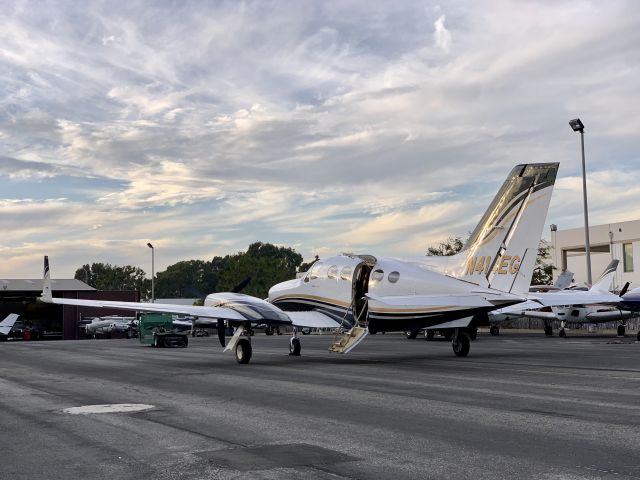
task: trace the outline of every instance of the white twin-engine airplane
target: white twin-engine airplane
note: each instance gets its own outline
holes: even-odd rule
[[[41,299],[50,303],[191,315],[199,317],[198,324],[209,322],[217,327],[221,344],[225,346],[224,328],[227,324],[237,329],[224,351],[234,350],[238,363],[248,363],[252,355],[251,336],[246,333],[255,324],[294,326],[289,348],[292,355],[300,355],[301,344],[296,332],[296,328],[341,328],[341,334],[329,350],[338,353],[347,353],[371,332],[429,329],[452,331],[452,349],[457,356],[467,356],[470,346],[469,329],[481,322],[486,322],[488,312],[524,301],[530,285],[539,242],[546,217],[559,163],[517,165],[510,173],[461,252],[451,257],[424,257],[404,259],[345,254],[317,261],[304,277],[275,285],[270,289],[267,301],[236,293],[216,293],[208,295],[203,306],[65,299],[53,297],[48,262],[45,256],[44,287]]]

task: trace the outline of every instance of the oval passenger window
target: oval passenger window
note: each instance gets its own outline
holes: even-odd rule
[[[376,281],[380,281],[384,278],[384,274],[383,270],[379,270],[379,269],[373,272],[371,276],[372,280]]]
[[[346,266],[341,270],[340,277],[343,280],[347,280],[347,281],[351,280],[352,270],[350,266]]]
[[[391,283],[397,283],[400,277],[400,273],[397,271],[392,271],[394,272],[390,272],[388,276],[388,281]]]

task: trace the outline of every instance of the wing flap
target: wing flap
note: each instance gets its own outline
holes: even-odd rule
[[[306,311],[302,312],[286,312],[286,313],[292,321],[294,326],[308,328],[337,328],[341,326],[341,323],[337,321],[333,318],[319,311]]]

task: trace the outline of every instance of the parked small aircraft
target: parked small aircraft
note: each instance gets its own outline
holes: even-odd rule
[[[13,313],[8,315],[5,319],[0,322],[0,341],[7,340],[11,331],[15,323],[19,317],[19,315]]]
[[[499,324],[511,321],[515,318],[524,317],[534,318],[543,320],[545,325],[544,330],[546,336],[553,336],[552,321],[560,322],[559,336],[566,337],[566,329],[587,324],[596,324],[616,321],[620,322],[617,332],[620,337],[625,335],[626,320],[639,314],[618,308],[621,299],[617,296],[609,293],[619,261],[613,259],[606,268],[597,282],[586,292],[567,289],[552,293],[533,293],[529,295],[530,302],[525,302],[492,312],[490,316],[491,328],[491,334],[496,336],[499,332]],[[535,300],[543,299],[551,295],[561,299],[564,294],[567,300],[564,304],[548,307],[548,311],[538,310],[544,305]],[[588,300],[586,295],[599,295],[603,295],[599,304]],[[584,300],[580,301],[581,295],[585,296]]]
[[[125,333],[131,332],[137,327],[137,321],[136,317],[107,316],[103,317],[94,318],[90,323],[85,323],[85,330],[87,334],[95,336],[98,334]]]
[[[317,261],[303,278],[283,282],[271,288],[267,301],[237,293],[215,293],[207,296],[203,306],[67,299],[54,297],[51,288],[48,260],[45,256],[44,287],[41,300],[50,303],[193,315],[216,322],[220,343],[225,346],[225,325],[235,326],[236,331],[224,350],[234,350],[238,363],[248,363],[252,355],[251,338],[247,333],[254,324],[285,325],[295,327],[289,346],[290,354],[299,355],[302,347],[295,328],[339,328],[343,333],[329,350],[346,354],[365,338],[370,331],[401,331],[425,328],[451,331],[452,347],[456,356],[467,356],[470,346],[469,330],[478,322],[486,321],[487,312],[523,301],[530,284],[539,241],[544,224],[559,163],[517,165],[510,173],[461,252],[451,257],[426,257],[403,259],[354,254],[346,254]]]

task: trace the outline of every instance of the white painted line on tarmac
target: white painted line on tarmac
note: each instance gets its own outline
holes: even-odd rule
[[[64,413],[73,414],[92,414],[115,413],[128,413],[148,410],[154,408],[154,405],[144,404],[129,404],[125,403],[123,404],[112,404],[90,405],[67,408],[63,410]]]

